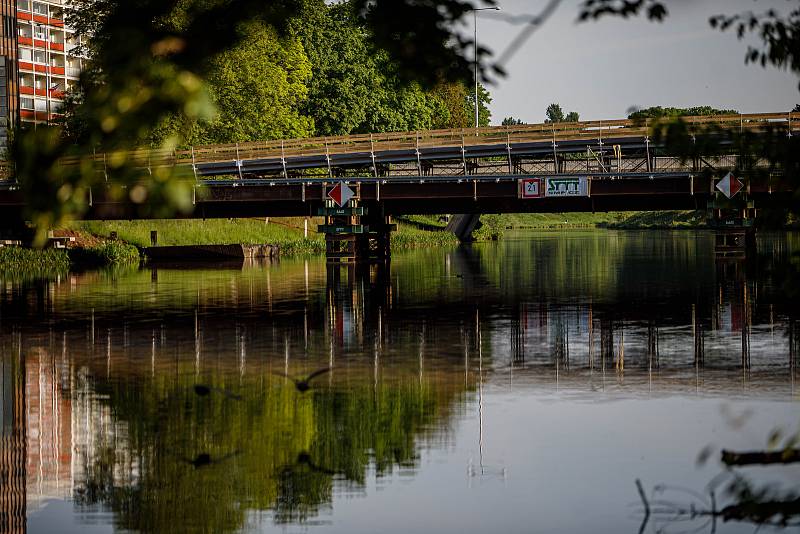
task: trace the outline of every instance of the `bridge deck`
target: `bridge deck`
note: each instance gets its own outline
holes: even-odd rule
[[[185,150],[137,150],[120,153],[99,154],[93,157],[95,166],[100,170],[106,168],[110,160],[122,159],[133,165],[150,169],[161,166],[178,166],[197,177],[228,175],[251,176],[273,175],[287,178],[298,171],[318,169],[331,176],[344,168],[366,168],[377,177],[383,166],[394,164],[410,164],[420,174],[437,174],[430,171],[431,163],[439,161],[463,161],[478,158],[508,158],[546,156],[554,153],[565,154],[586,153],[593,150],[610,151],[614,144],[626,150],[643,150],[652,146],[649,137],[656,122],[651,120],[638,121],[622,119],[618,120],[538,124],[445,130],[402,132],[240,143],[191,147]],[[701,132],[713,127],[722,130],[761,131],[770,127],[800,133],[800,113],[770,113],[723,116],[683,117],[691,132]],[[65,160],[66,165],[78,160]]]
[[[617,120],[349,136],[196,147],[181,151],[137,150],[129,152],[100,154],[91,158],[95,171],[103,176],[111,161],[140,167],[145,178],[158,167],[175,167],[197,187],[189,217],[314,216],[333,181],[347,180],[363,202],[380,203],[383,214],[541,212],[706,209],[714,194],[714,176],[720,176],[721,170],[742,167],[735,154],[686,161],[667,154],[649,139],[654,123]],[[683,118],[692,132],[731,130],[760,132],[772,128],[800,136],[800,113]],[[519,179],[533,176],[546,178],[576,176],[586,180],[588,192],[579,197],[519,199]],[[85,218],[123,219],[153,216],[151,212],[126,200],[120,201],[103,182],[89,190],[90,208]],[[793,201],[790,183],[763,174],[748,181],[747,197],[759,207],[786,207]],[[26,201],[13,181],[0,184],[0,221],[20,221]],[[746,166],[768,168],[768,161],[748,161]],[[75,164],[78,160],[64,160],[64,165]]]

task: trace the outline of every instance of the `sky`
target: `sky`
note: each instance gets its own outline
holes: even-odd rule
[[[772,6],[785,13],[797,4],[797,0],[666,0],[670,15],[663,23],[648,22],[644,17],[629,19],[604,19],[598,22],[576,23],[580,0],[564,0],[551,18],[519,49],[506,66],[508,76],[489,87],[493,97],[491,106],[493,124],[499,124],[504,117],[512,116],[528,122],[543,122],[546,107],[553,102],[559,103],[565,111],[578,111],[583,120],[624,118],[631,107],[667,106],[686,107],[705,105],[748,113],[788,111],[800,102],[797,76],[775,68],[744,64],[747,43],[738,40],[733,32],[722,33],[708,26],[709,16],[722,13],[730,14],[742,11],[764,11]],[[498,56],[523,27],[492,19],[484,11],[478,17],[478,41]],[[547,0],[497,0],[505,15],[536,14],[545,6]],[[472,17],[462,31],[472,36]]]

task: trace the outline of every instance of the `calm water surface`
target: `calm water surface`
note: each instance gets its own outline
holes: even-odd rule
[[[76,274],[53,282],[0,282],[0,349],[2,353],[2,532],[411,532],[640,532],[644,512],[633,481],[641,479],[648,494],[660,485],[674,486],[661,499],[702,508],[708,486],[721,472],[719,449],[763,449],[773,428],[794,432],[800,425],[796,362],[800,346],[800,311],[794,286],[786,283],[786,262],[800,247],[798,234],[760,236],[758,257],[747,264],[718,264],[713,259],[713,235],[693,232],[611,232],[524,233],[497,243],[396,253],[390,270],[374,268],[327,275],[323,259],[287,260],[271,265]],[[672,520],[661,515],[644,524],[645,532],[753,532],[753,525]],[[800,470],[796,466],[743,469],[753,484],[798,489]],[[303,394],[283,374],[300,377],[328,367]],[[708,463],[696,463],[703,450],[712,451]],[[718,499],[727,502],[722,481]]]

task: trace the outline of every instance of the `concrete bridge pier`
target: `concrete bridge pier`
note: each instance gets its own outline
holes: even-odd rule
[[[479,227],[480,218],[480,214],[455,214],[451,216],[446,228],[447,231],[454,233],[461,242],[473,241],[472,233]]]

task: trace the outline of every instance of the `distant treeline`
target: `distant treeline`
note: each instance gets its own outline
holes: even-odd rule
[[[632,120],[643,119],[672,118],[686,116],[704,116],[727,115],[734,115],[739,114],[739,111],[731,109],[717,109],[710,106],[702,106],[686,108],[664,107],[656,106],[634,111],[627,117]]]

